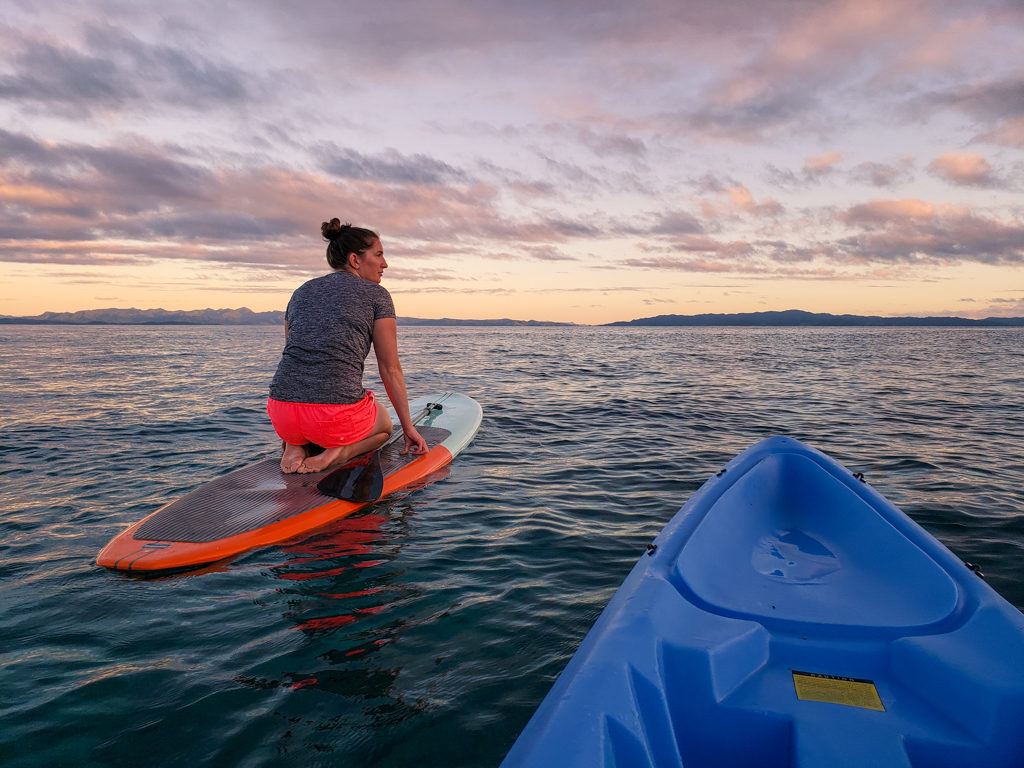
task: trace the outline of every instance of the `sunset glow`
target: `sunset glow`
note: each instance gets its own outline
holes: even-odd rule
[[[893,315],[1024,316],[1024,81],[1016,55],[1024,42],[1024,8],[1011,0],[935,3],[921,1],[546,3],[401,3],[269,2],[172,5],[91,0],[68,5],[7,3],[0,17],[0,315],[20,315],[110,307],[282,309],[296,285],[327,270],[319,223],[334,216],[380,231],[390,267],[384,278],[402,316],[535,319],[596,323],[662,314],[800,309],[822,312]]]

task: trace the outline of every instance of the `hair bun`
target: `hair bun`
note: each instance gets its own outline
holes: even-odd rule
[[[332,241],[339,237],[353,226],[349,223],[342,224],[339,218],[333,218],[328,222],[322,222],[321,227],[322,236],[327,240]]]

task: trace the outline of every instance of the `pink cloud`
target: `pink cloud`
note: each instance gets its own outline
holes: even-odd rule
[[[834,171],[836,166],[843,160],[843,154],[837,151],[833,151],[823,154],[809,157],[805,160],[803,168],[804,175],[808,177],[815,178],[826,175]]]
[[[836,256],[844,255],[854,263],[881,262],[978,262],[992,264],[1024,264],[1024,221],[1014,218],[1000,219],[980,213],[965,206],[941,205],[915,199],[878,200],[854,206],[835,215],[838,221],[853,228],[853,232],[835,243]]]
[[[978,15],[966,18],[957,18],[926,33],[921,39],[914,41],[906,53],[895,61],[892,68],[897,71],[906,72],[948,69],[961,65],[965,54],[993,29],[994,20],[979,10]]]
[[[720,107],[734,107],[762,102],[767,98],[774,98],[788,83],[817,81],[842,71],[873,49],[877,52],[879,45],[892,45],[926,25],[927,9],[913,0],[837,0],[806,7],[806,12],[797,14],[773,36],[769,37],[769,44],[741,71],[721,84],[716,90],[712,100]]]
[[[770,198],[757,202],[748,187],[743,184],[736,184],[722,189],[725,199],[705,201],[701,203],[702,214],[707,218],[721,219],[743,214],[759,217],[771,217],[781,215],[784,211],[783,206],[777,201]]]
[[[513,218],[501,211],[499,186],[458,176],[446,182],[435,174],[417,173],[396,179],[358,178],[338,179],[329,174],[269,164],[250,168],[226,166],[210,169],[185,156],[177,157],[152,144],[112,147],[46,143],[0,130],[0,137],[10,154],[0,158],[0,261],[107,264],[162,258],[267,265],[299,270],[321,262],[324,248],[318,234],[319,222],[335,216],[379,230],[391,252],[405,256],[440,255],[485,255],[513,241],[527,247],[530,259],[572,259],[554,246],[575,238],[602,236],[591,224],[553,214],[527,213]],[[414,158],[420,168],[433,168],[426,158]]]
[[[782,214],[783,206],[775,200],[770,198],[760,203],[755,202],[753,195],[745,185],[739,185],[729,189],[727,193],[730,201],[735,208],[749,214],[761,216],[772,216]]]
[[[839,216],[841,220],[847,223],[871,226],[897,224],[909,219],[924,220],[934,218],[940,211],[954,212],[954,208],[950,206],[938,206],[932,203],[916,199],[897,199],[893,200],[877,200],[853,206]]]
[[[1007,146],[1024,148],[1024,116],[1019,116],[998,122],[991,130],[981,134],[976,138],[983,141]]]
[[[942,155],[933,160],[928,166],[929,171],[935,175],[957,185],[966,186],[993,186],[999,182],[991,165],[985,157],[977,153],[955,152],[950,152]]]

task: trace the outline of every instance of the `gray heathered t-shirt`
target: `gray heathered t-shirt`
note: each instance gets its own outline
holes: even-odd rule
[[[364,396],[362,381],[364,362],[371,348],[374,320],[395,316],[394,304],[388,291],[380,285],[346,271],[338,271],[306,282],[294,292],[286,310],[287,339],[283,354],[270,388],[270,396],[279,401],[310,403],[355,403]]]

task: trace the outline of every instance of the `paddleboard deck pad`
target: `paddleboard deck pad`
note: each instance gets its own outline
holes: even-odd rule
[[[118,535],[98,554],[97,565],[123,571],[156,571],[204,565],[257,547],[292,539],[362,509],[368,504],[335,499],[318,491],[317,484],[338,468],[311,474],[283,474],[279,456],[268,458],[229,473],[164,506]],[[383,497],[421,481],[447,464],[470,443],[481,423],[482,408],[472,399],[454,392],[416,399],[410,403],[410,411],[429,448],[427,454],[403,454],[404,440],[399,436],[380,450],[380,461],[384,479]]]

